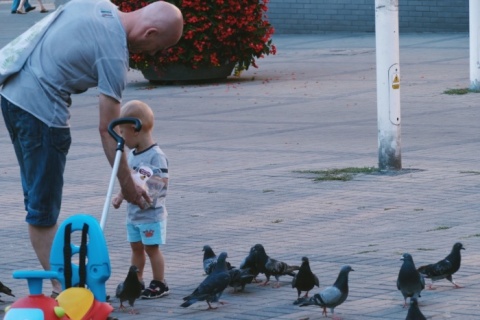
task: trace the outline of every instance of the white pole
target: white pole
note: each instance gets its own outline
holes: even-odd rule
[[[480,41],[479,37],[480,33],[480,0],[469,0],[469,32],[470,62],[470,90],[480,90],[480,61],[479,57],[480,45]]]
[[[101,217],[100,224],[101,229],[104,230],[108,215],[112,197],[114,187],[118,171],[121,158],[122,151],[117,149],[116,153],[116,157],[115,157],[109,184],[105,201]]]
[[[379,170],[385,170],[394,169],[401,170],[401,149],[400,136],[401,128],[400,124],[401,120],[400,113],[400,78],[399,55],[399,35],[398,0],[375,0],[376,65],[377,71],[377,118],[378,126]]]

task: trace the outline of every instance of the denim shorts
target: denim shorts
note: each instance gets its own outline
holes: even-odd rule
[[[166,243],[166,233],[167,219],[161,221],[152,223],[143,223],[137,224],[131,223],[127,223],[127,238],[128,242],[141,242],[145,245],[158,245]]]
[[[27,212],[26,222],[32,225],[48,227],[56,224],[60,212],[63,186],[64,182],[63,177],[66,161],[66,156],[71,144],[70,128],[57,128],[49,127],[32,115],[1,96],[1,105],[3,117],[13,145],[20,168],[21,180],[24,196],[24,205]]]

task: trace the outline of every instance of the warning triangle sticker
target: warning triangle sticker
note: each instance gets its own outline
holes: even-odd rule
[[[392,88],[395,89],[399,89],[400,85],[400,81],[398,75],[395,75],[394,80],[393,78]]]

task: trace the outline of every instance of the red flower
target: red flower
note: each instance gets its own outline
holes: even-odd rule
[[[163,51],[152,57],[146,54],[131,54],[130,61],[133,68],[141,69],[147,65],[162,66],[181,63],[196,68],[201,65],[212,65],[216,66],[232,62],[236,62],[236,74],[251,67],[257,67],[255,58],[261,58],[267,55],[276,53],[276,48],[271,39],[274,29],[268,21],[266,16],[268,0],[163,0],[175,5],[181,10],[184,17],[184,34],[180,41],[173,47]],[[151,1],[133,0],[111,0],[121,11],[129,12],[145,6]]]

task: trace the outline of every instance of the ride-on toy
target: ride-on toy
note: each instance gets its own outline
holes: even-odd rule
[[[103,232],[108,214],[109,207],[122,153],[124,149],[124,139],[115,132],[114,128],[119,125],[129,123],[134,124],[137,131],[141,130],[141,123],[139,119],[129,117],[116,119],[109,124],[108,130],[110,135],[117,141],[116,154],[109,185],[100,223],[92,216],[85,214],[77,214],[66,219],[59,227],[53,241],[50,257],[51,270],[47,271],[31,270],[20,270],[12,272],[15,279],[27,279],[30,294],[26,297],[19,299],[6,309],[5,320],[106,320],[114,308],[106,302],[106,282],[110,277],[111,269],[107,246]],[[55,299],[44,295],[42,291],[43,279],[58,279],[62,286],[62,291]],[[72,243],[72,234],[77,231],[81,232],[80,246]],[[78,254],[78,264],[74,263],[71,258]]]

